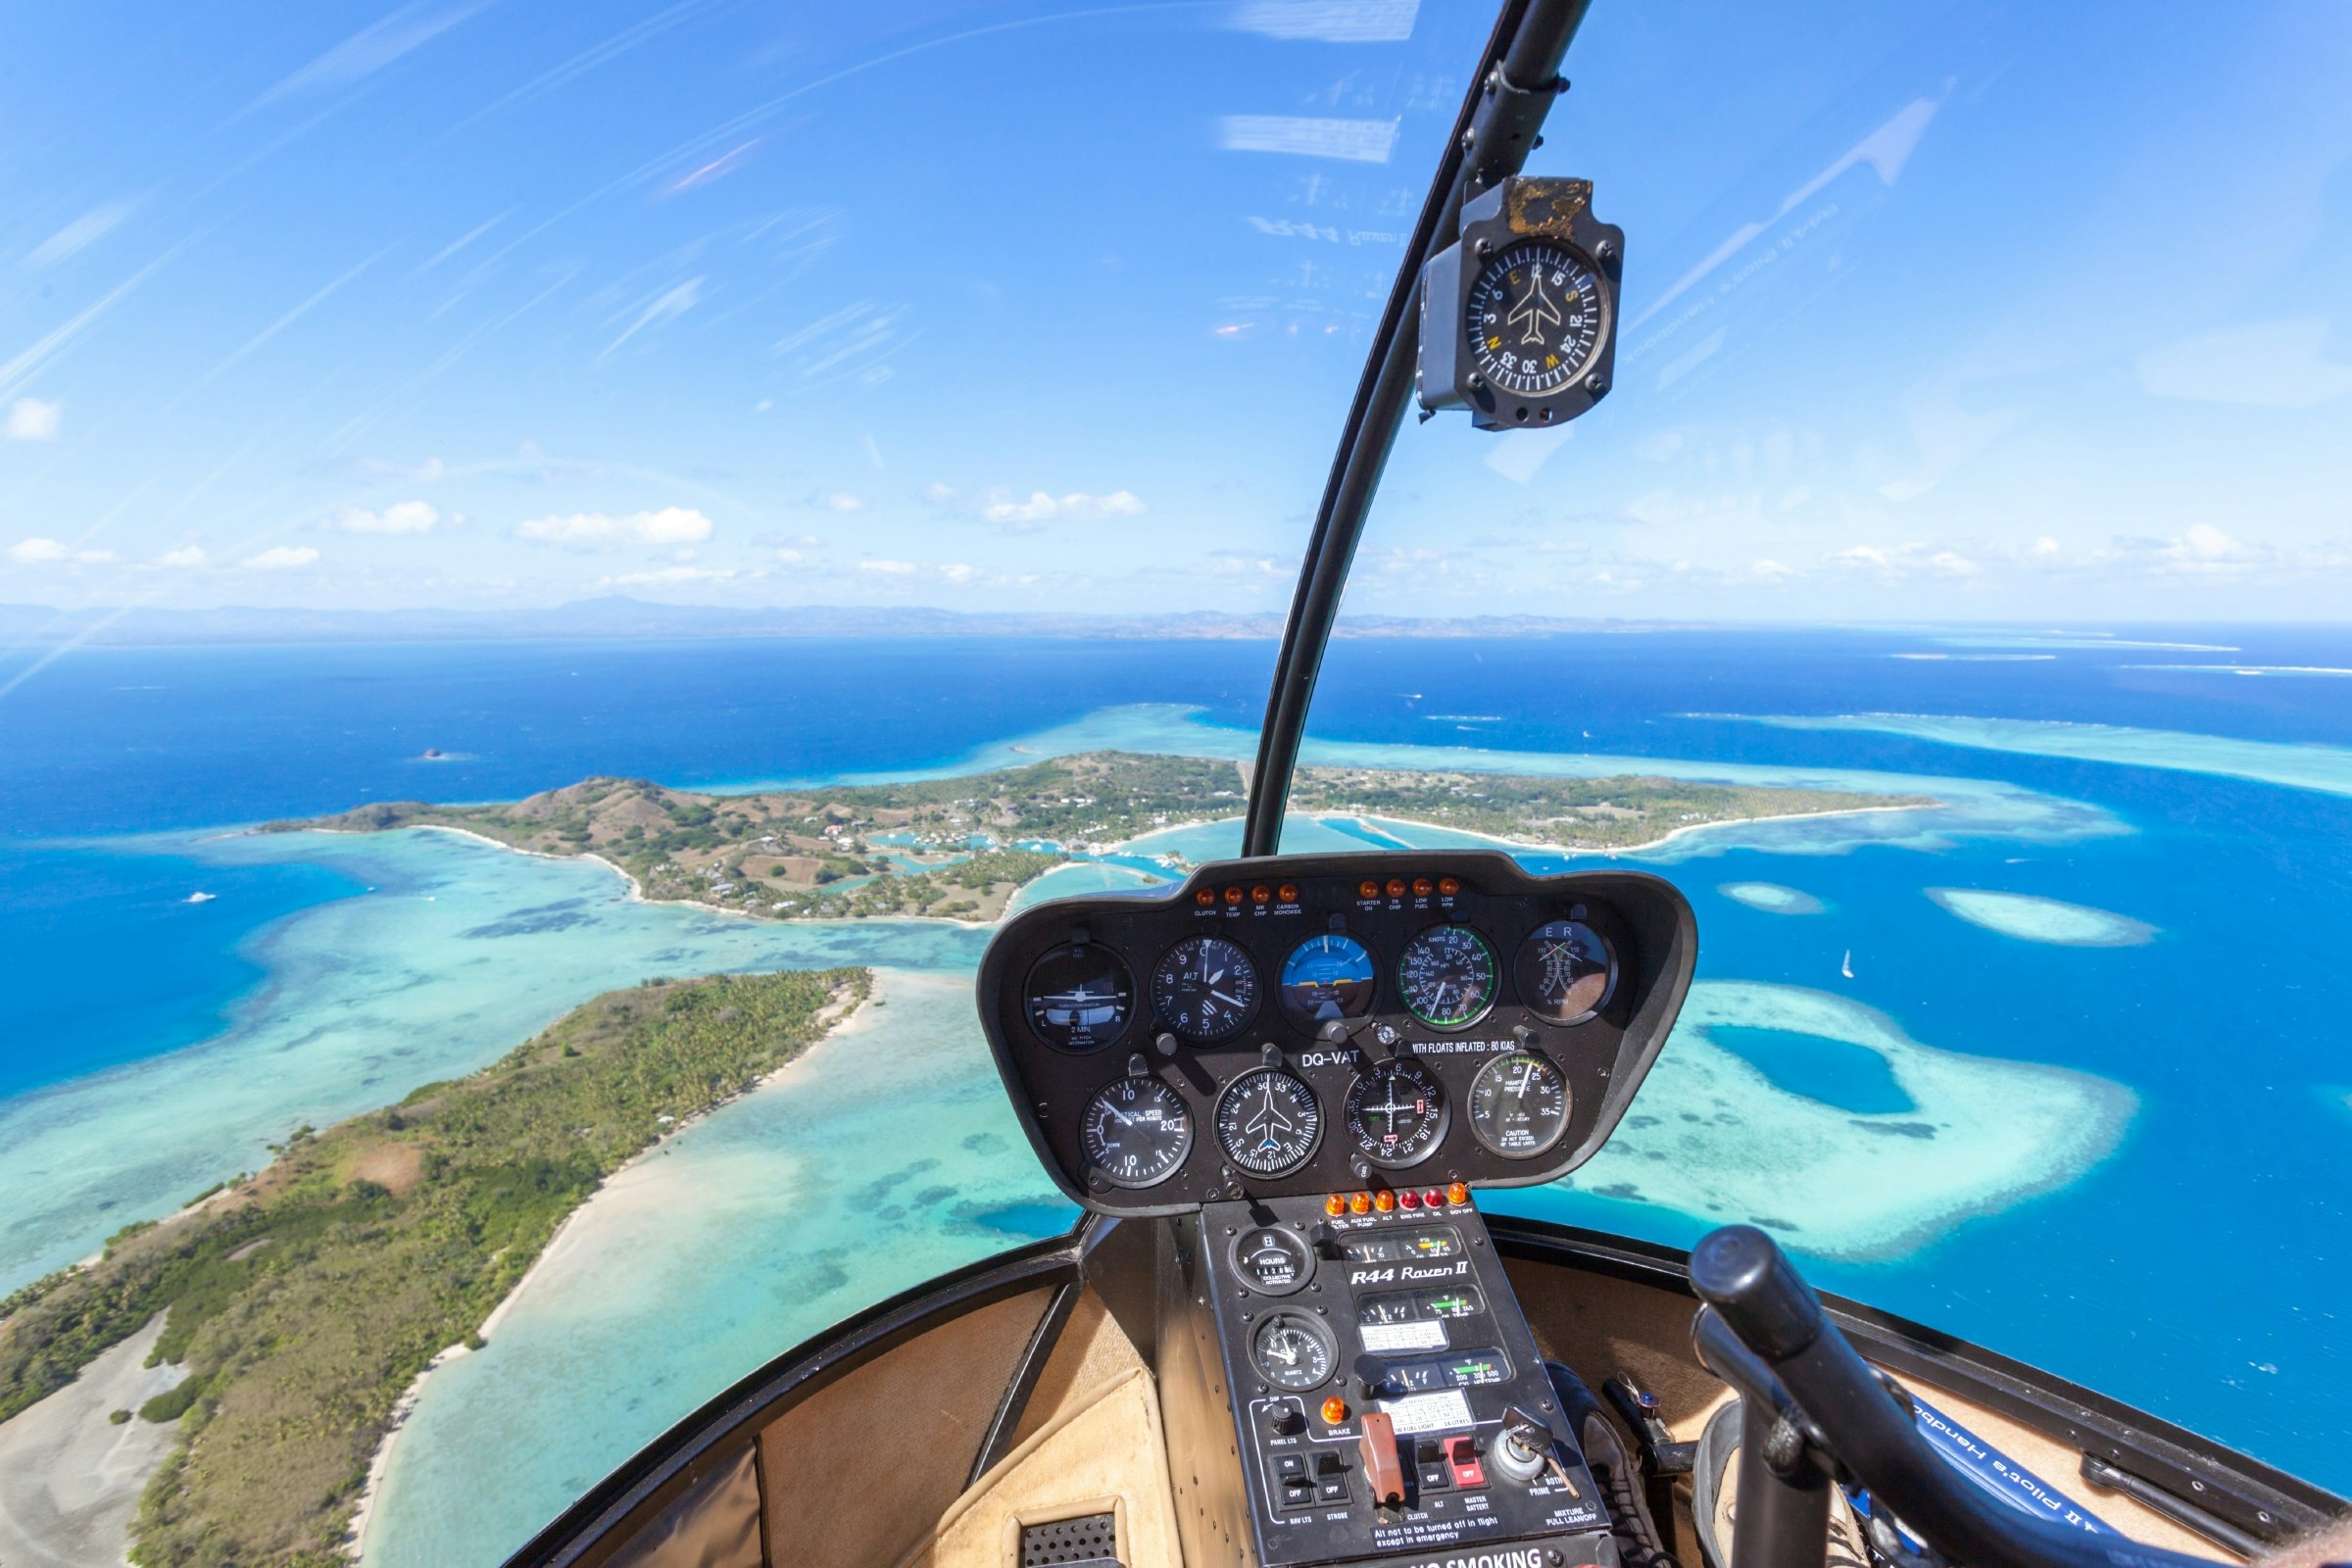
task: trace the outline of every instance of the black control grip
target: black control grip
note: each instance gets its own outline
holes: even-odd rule
[[[1982,1493],[1929,1446],[1910,1412],[1865,1363],[1772,1239],[1754,1227],[1735,1226],[1709,1233],[1691,1254],[1690,1279],[1696,1294],[1771,1373],[1811,1424],[1841,1468],[1945,1558],[1980,1568],[2212,1568],[2210,1561],[2137,1544],[2116,1534],[2091,1534],[2017,1512]]]
[[[1771,1364],[1810,1348],[1829,1326],[1818,1298],[1767,1234],[1752,1226],[1730,1226],[1709,1233],[1691,1254],[1690,1269],[1692,1286],[1702,1299],[1715,1306],[1743,1344]]]

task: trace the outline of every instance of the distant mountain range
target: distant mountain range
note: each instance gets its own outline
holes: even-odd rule
[[[1276,640],[1284,629],[1283,615],[1205,612],[1139,615],[960,612],[927,608],[678,606],[611,595],[543,609],[477,611],[413,609],[376,612],[231,607],[195,610],[153,608],[62,610],[30,605],[0,605],[0,643],[17,646],[365,643],[376,642],[795,637],[995,637],[1106,639]],[[1611,630],[1659,629],[1657,624],[1518,615],[1430,618],[1360,615],[1342,619],[1335,635],[1344,638],[1512,638]]]

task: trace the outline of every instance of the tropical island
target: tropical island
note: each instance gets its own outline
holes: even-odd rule
[[[347,1564],[349,1537],[371,1464],[419,1376],[455,1348],[477,1346],[484,1321],[516,1287],[565,1218],[626,1161],[795,1058],[868,996],[868,971],[840,969],[650,982],[592,999],[480,1073],[421,1087],[394,1105],[318,1131],[297,1128],[266,1170],[220,1186],[167,1219],[130,1225],[110,1240],[101,1258],[49,1276],[0,1300],[0,1420],[66,1387],[110,1348],[153,1336],[146,1363],[179,1370],[164,1391],[107,1420],[173,1425],[177,1439],[146,1486],[131,1529],[137,1561],[149,1568],[198,1568],[266,1562],[307,1568]]]
[[[624,872],[645,900],[694,904],[770,918],[826,919],[917,915],[993,922],[1020,887],[1055,866],[1166,828],[1239,817],[1248,786],[1240,763],[1199,758],[1097,752],[956,778],[727,794],[683,791],[637,779],[599,777],[504,805],[380,804],[326,817],[265,824],[263,831],[379,831],[428,826],[463,831],[531,854],[600,858]],[[1615,854],[1651,846],[1682,832],[1725,822],[1936,806],[1932,798],[1707,783],[1639,775],[1587,778],[1309,766],[1295,776],[1293,813],[1382,819],[1480,835],[1512,846],[1568,854]],[[1179,856],[1154,857],[1173,875],[1188,867]]]

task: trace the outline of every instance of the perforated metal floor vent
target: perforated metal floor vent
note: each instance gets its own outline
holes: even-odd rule
[[[1081,1565],[1117,1563],[1114,1514],[1106,1512],[1025,1526],[1021,1538],[1021,1568],[1076,1568]]]

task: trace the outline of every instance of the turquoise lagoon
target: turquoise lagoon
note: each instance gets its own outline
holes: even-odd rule
[[[1708,733],[1734,760],[1642,754],[1644,716],[1577,752],[1572,729],[1534,730],[1552,750],[1410,745],[1402,721],[1350,721],[1390,741],[1315,742],[1308,761],[1505,772],[1634,773],[1934,796],[1935,808],[1713,827],[1612,861],[1675,876],[1700,909],[1701,985],[1619,1140],[1565,1185],[1494,1196],[1494,1205],[1682,1243],[1726,1219],[1772,1223],[1821,1281],[2138,1399],[2328,1481],[2337,1403],[2352,1380],[2292,1302],[2325,1297],[2329,1267],[2295,1242],[2230,1228],[2228,1203],[2243,1155],[2200,1135],[2215,1115],[2249,1127],[2274,1108],[2291,1135],[2263,1143],[2278,1191],[2325,1195],[2352,1119],[2294,1069],[2290,1029],[2274,1065],[2215,1082],[2195,1011],[2162,1006],[2178,978],[2166,943],[2090,952],[1957,919],[1922,895],[1950,887],[2181,924],[2176,907],[2220,908],[2268,851],[2198,836],[2206,820],[2325,845],[2342,802],[2227,775],[2175,823],[2160,762],[2119,764],[2134,788],[2107,790],[2063,760],[1921,734],[1721,724]],[[360,889],[267,920],[242,945],[262,979],[209,1039],[0,1102],[0,1182],[11,1194],[0,1265],[21,1280],[260,1159],[291,1128],[385,1102],[424,1080],[481,1065],[588,995],[651,975],[848,961],[884,966],[886,1006],[772,1085],[679,1135],[593,1201],[475,1352],[434,1374],[393,1454],[366,1550],[369,1563],[492,1562],[623,1453],[816,1325],[1064,1214],[1005,1119],[961,989],[989,933],[944,922],[762,923],[631,902],[620,879],[595,863],[530,858],[445,833],[368,837],[175,835],[106,847],[183,868],[174,885],[297,864]],[[904,766],[735,766],[725,781],[960,773],[1101,747],[1243,759],[1253,737],[1192,707],[1148,703],[959,741]],[[1239,847],[1226,822],[1098,848],[1022,898],[1152,884],[1162,854],[1197,862]],[[2246,960],[2250,981],[2287,1004],[2325,976],[2331,943],[2293,924]],[[1433,842],[1409,824],[1332,817],[1295,824],[1286,849]],[[482,794],[510,795],[608,767],[709,788],[712,775],[565,757]],[[2248,1294],[2216,1261],[2223,1239],[2279,1286]],[[2177,1304],[2144,1312],[2139,1283],[2187,1262]],[[473,1476],[516,1474],[511,1499],[479,1497]],[[1334,672],[1334,712],[1376,711]],[[2001,1293],[1981,1283],[2025,1258],[2034,1266]],[[1686,729],[1660,750],[1704,751]]]

